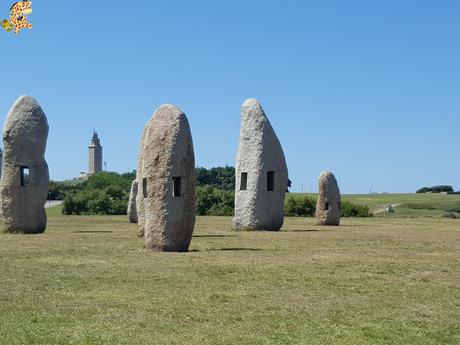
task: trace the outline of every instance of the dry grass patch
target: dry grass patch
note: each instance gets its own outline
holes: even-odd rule
[[[0,344],[322,344],[460,344],[460,221],[448,219],[396,219],[390,218],[344,219],[341,227],[318,227],[313,219],[287,218],[282,232],[232,232],[230,218],[208,217],[198,218],[190,253],[148,253],[142,249],[142,239],[137,238],[136,226],[128,224],[125,217],[106,217],[64,216],[51,212],[48,231],[42,236],[0,235],[0,271],[2,292],[0,296]]]

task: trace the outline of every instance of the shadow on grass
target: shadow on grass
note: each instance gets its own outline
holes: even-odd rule
[[[263,249],[258,248],[244,248],[234,247],[232,248],[224,248],[208,249],[208,251],[259,251]]]
[[[193,235],[193,238],[221,238],[234,237],[238,237],[234,235]]]
[[[338,226],[328,226],[331,227],[335,227],[339,229],[343,227],[369,227],[369,224],[341,224]],[[374,224],[371,226],[382,226],[377,224],[374,225]]]
[[[319,229],[296,229],[284,230],[284,232],[317,232],[328,231],[334,228],[338,228],[336,227],[327,227],[329,228]]]
[[[103,230],[93,230],[95,231],[87,230],[78,230],[76,231],[72,231],[72,233],[82,233],[86,234],[97,233],[113,233],[113,231]]]

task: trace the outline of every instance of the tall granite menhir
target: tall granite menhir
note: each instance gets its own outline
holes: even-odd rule
[[[31,234],[44,232],[48,223],[44,206],[48,195],[49,181],[48,165],[44,157],[49,129],[47,119],[38,102],[30,96],[20,96],[8,113],[3,129],[3,142],[4,150],[3,154],[2,175],[0,184],[1,212],[6,231]]]
[[[137,179],[138,185],[137,209],[140,233],[144,235],[146,249],[158,251],[175,251],[180,252],[187,251],[191,241],[195,223],[195,167],[192,137],[188,121],[184,113],[177,107],[173,105],[164,105],[155,111],[153,116],[146,126],[141,141],[138,163]]]
[[[319,177],[319,185],[316,212],[316,217],[318,225],[333,225],[338,226],[340,222],[341,212],[341,197],[339,188],[335,177],[330,171],[323,171]]]
[[[144,152],[144,146],[146,137],[149,132],[154,117],[152,116],[149,120],[144,128],[140,142],[138,158],[136,170],[136,179],[138,191],[136,195],[136,206],[137,220],[139,232],[139,237],[143,237],[144,235],[145,222],[144,201],[144,194],[139,191],[139,189],[142,185],[143,179],[142,181],[144,158],[143,160]]]
[[[280,143],[267,117],[258,101],[250,98],[243,103],[241,113],[241,120],[240,139],[236,165],[235,215],[233,225],[236,230],[268,230],[277,231],[282,227],[284,219],[284,201],[288,183],[288,172],[284,154]]]

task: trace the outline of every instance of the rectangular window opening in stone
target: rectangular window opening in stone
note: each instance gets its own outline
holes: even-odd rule
[[[325,210],[329,210],[329,203],[326,202],[325,205]]]
[[[247,190],[247,179],[248,173],[244,172],[242,173],[241,173],[240,190]]]
[[[143,178],[142,186],[143,196],[145,198],[147,198],[147,179],[145,178]]]
[[[173,197],[181,197],[181,177],[173,177]]]
[[[341,210],[341,202],[339,202],[338,205],[338,209]]]
[[[267,173],[267,191],[274,191],[275,187],[275,173],[274,171],[270,171],[268,172]]]
[[[25,166],[21,166],[20,169],[20,182],[21,186],[25,186],[29,185],[30,179],[29,180],[30,172],[29,167]]]

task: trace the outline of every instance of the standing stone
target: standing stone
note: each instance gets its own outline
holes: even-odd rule
[[[0,148],[0,177],[1,179],[2,172],[1,168],[2,169],[3,156],[3,152]]]
[[[323,171],[319,177],[319,190],[316,211],[317,224],[322,225],[333,225],[338,226],[340,222],[341,212],[341,197],[339,188],[335,177],[330,171]]]
[[[191,241],[195,223],[195,168],[193,144],[189,124],[186,116],[179,108],[173,105],[164,105],[156,110],[152,118],[147,124],[142,138],[138,164],[137,178],[138,182],[138,200],[142,198],[138,216],[140,232],[144,234],[146,248],[150,250],[183,252],[188,250]]]
[[[127,212],[129,219],[130,223],[136,223],[138,222],[137,209],[136,204],[136,200],[138,192],[138,184],[136,180],[135,179],[132,183],[130,193]]]
[[[277,231],[282,227],[284,219],[284,201],[288,183],[288,172],[284,154],[279,141],[271,125],[260,104],[254,99],[250,99],[243,102],[241,113],[241,120],[240,139],[236,165],[235,214],[233,225],[236,230],[268,230]]]
[[[149,120],[144,128],[140,143],[139,150],[137,165],[136,170],[136,179],[138,187],[138,191],[136,199],[136,207],[138,223],[139,235],[138,233],[139,238],[144,236],[145,221],[144,202],[144,198],[143,193],[139,193],[139,188],[142,184],[143,181],[141,177],[143,175],[144,153],[144,149],[145,139],[150,129],[151,124],[153,121],[153,117],[149,119]]]
[[[4,149],[3,154],[2,175],[0,185],[1,209],[6,231],[31,234],[44,232],[48,223],[44,206],[48,196],[49,180],[48,166],[44,157],[49,129],[47,119],[38,102],[30,96],[20,96],[8,113],[3,129],[3,143]]]

